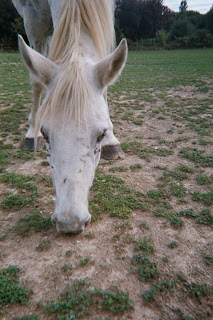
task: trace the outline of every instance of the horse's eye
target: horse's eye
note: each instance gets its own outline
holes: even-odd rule
[[[97,143],[101,141],[102,141],[106,134],[104,131],[102,134],[98,136],[97,141]]]

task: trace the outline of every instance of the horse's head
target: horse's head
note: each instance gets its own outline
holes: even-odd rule
[[[126,60],[127,52],[126,40],[123,40],[114,52],[99,62],[95,63],[88,59],[78,57],[71,60],[69,64],[60,65],[55,63],[44,57],[26,45],[20,36],[20,48],[24,61],[32,73],[46,86],[47,92],[41,109],[38,113],[39,123],[39,127],[46,141],[47,145],[48,160],[52,168],[52,177],[56,192],[56,205],[52,220],[56,225],[57,230],[66,233],[76,233],[84,230],[86,224],[90,222],[91,216],[88,209],[88,194],[94,178],[95,169],[99,162],[100,158],[101,147],[111,135],[112,131],[112,124],[110,120],[105,93],[107,86],[115,80],[123,69]]]

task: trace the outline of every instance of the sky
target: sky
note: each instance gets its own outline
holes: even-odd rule
[[[212,5],[213,4],[213,0],[187,0],[188,8],[188,10],[198,11],[199,12],[204,14],[204,13],[208,12]],[[179,11],[179,7],[181,2],[181,0],[164,0],[164,2],[163,4],[167,6],[172,10],[175,11]]]

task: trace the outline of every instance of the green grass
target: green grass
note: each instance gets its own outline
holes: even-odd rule
[[[177,247],[178,245],[179,244],[175,241],[172,241],[170,242],[166,245],[170,248],[172,248],[172,249]]]
[[[0,309],[4,307],[5,306],[13,305],[18,303],[23,304],[27,304],[28,301],[30,297],[30,291],[19,285],[19,274],[20,268],[17,266],[9,266],[8,268],[0,270]]]
[[[21,317],[17,317],[13,319],[15,320],[39,320],[39,319],[36,315],[31,314]]]
[[[205,155],[203,151],[195,149],[186,148],[179,151],[181,156],[194,162],[197,164],[199,164],[204,167],[213,167],[213,157],[211,156]]]
[[[202,185],[210,185],[213,181],[212,177],[209,176],[204,174],[201,174],[196,176],[196,180],[197,184]]]
[[[211,287],[205,283],[193,282],[189,283],[187,283],[187,295],[192,297],[200,302],[206,297],[213,293],[213,291]]]
[[[51,228],[52,226],[51,219],[48,217],[43,217],[40,212],[40,211],[36,209],[31,213],[25,214],[27,215],[20,217],[13,228],[13,232],[23,237],[29,236],[33,232],[42,232],[47,230]]]
[[[182,219],[178,217],[174,216],[175,217],[170,217],[169,219],[170,225],[176,229],[181,228],[183,227],[184,223]]]
[[[51,244],[50,240],[46,239],[42,239],[41,241],[40,239],[38,246],[35,247],[35,250],[40,251],[40,252],[49,250],[51,246]]]
[[[138,240],[134,248],[135,251],[142,251],[144,255],[148,255],[154,252],[154,247],[153,242],[151,238],[147,236],[142,239]]]
[[[68,286],[66,290],[61,293],[59,302],[49,303],[45,304],[45,313],[57,316],[57,319],[63,320],[72,319],[85,319],[98,311],[102,311],[106,314],[111,315],[122,314],[127,311],[130,311],[133,307],[133,301],[129,300],[128,294],[118,288],[107,289],[89,288],[89,284],[84,280],[79,279],[75,281],[71,287]]]
[[[171,292],[176,285],[176,280],[169,280],[171,279],[162,280],[160,279],[153,284],[151,288],[142,292],[143,303],[146,305],[152,303],[156,301],[157,296],[161,293],[167,293]]]
[[[193,211],[195,210],[188,208],[190,209],[185,209],[181,210],[175,214],[178,216],[180,216],[188,218],[193,218],[197,217],[197,214]]]
[[[123,151],[128,153],[137,155],[142,159],[146,159],[144,160],[150,161],[153,155],[156,155],[162,157],[166,157],[173,154],[173,150],[171,150],[163,148],[158,148],[146,147],[141,143],[137,141],[133,141],[129,142],[122,142],[121,145]]]
[[[128,171],[128,168],[121,166],[117,167],[116,165],[116,167],[112,167],[108,170],[111,172],[124,172]]]
[[[4,198],[1,204],[1,208],[5,210],[19,210],[24,207],[29,205],[32,204],[32,199],[27,199],[18,194],[13,194],[15,195],[9,195]]]
[[[200,49],[198,50],[183,50],[161,51],[153,51],[129,52],[129,56],[128,61],[121,78],[118,83],[113,86],[111,90],[115,91],[119,94],[122,90],[129,91],[140,91],[142,87],[145,89],[149,88],[158,89],[171,88],[179,86],[192,85],[200,85],[200,78],[205,77],[209,77],[211,78],[213,70],[212,63],[212,49]],[[133,81],[126,81],[129,79],[133,79]],[[139,66],[143,66],[140,69]]]
[[[132,171],[136,171],[142,169],[142,165],[140,163],[136,163],[136,164],[130,166],[130,168]]]
[[[98,173],[95,178],[92,189],[93,195],[90,201],[90,209],[92,216],[93,221],[101,217],[101,214],[108,213],[111,217],[128,218],[134,210],[141,210],[143,211],[147,209],[147,205],[146,204],[138,193],[128,187],[122,179],[112,175],[105,175]]]
[[[197,225],[198,224],[208,225],[210,225],[208,226],[213,225],[213,214],[209,208],[205,208],[201,210],[196,220]]]
[[[203,254],[203,259],[206,265],[211,266],[213,263],[213,255],[211,254],[205,254],[204,256]]]
[[[35,203],[37,199],[38,193],[38,188],[35,184],[36,178],[31,176],[27,176],[13,173],[5,172],[1,173],[0,174],[0,181],[9,187],[15,188],[17,189],[19,193],[15,194],[10,194],[3,198],[1,205],[2,209],[7,210],[18,210],[24,207],[34,206]],[[34,182],[34,184],[32,183],[30,182]]]
[[[177,290],[178,289],[181,293],[182,298],[185,297],[183,298],[189,297],[198,301],[199,302],[206,298],[210,298],[213,292],[212,287],[205,283],[197,282],[187,282],[185,278],[181,275],[177,275],[172,279],[160,279],[154,282],[150,289],[143,291],[142,294],[143,301],[145,305],[147,304],[154,303],[156,300],[159,294],[168,293],[171,295],[175,295]]]
[[[213,204],[213,190],[212,190],[208,192],[203,192],[197,191],[193,192],[192,197],[193,200],[195,201],[202,202],[204,204],[209,206]]]
[[[16,188],[20,190],[26,189],[34,192],[37,193],[37,187],[36,185],[31,183],[32,181],[34,182],[37,180],[36,177],[27,175],[23,175],[12,173],[6,172],[0,175],[0,180],[3,184],[4,183],[13,188]]]
[[[91,257],[87,256],[83,258],[82,258],[79,263],[80,266],[83,267],[89,264],[90,262],[91,264],[92,259],[91,261]]]
[[[158,278],[159,274],[159,272],[157,262],[149,260],[147,257],[140,255],[142,254],[138,254],[133,256],[132,261],[133,265],[138,265],[138,269],[137,271],[139,280],[146,282],[148,282],[152,281],[157,278]]]

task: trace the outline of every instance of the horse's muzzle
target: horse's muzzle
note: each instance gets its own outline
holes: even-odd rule
[[[75,234],[80,233],[84,231],[86,226],[90,223],[91,219],[91,215],[89,214],[87,218],[83,220],[80,220],[76,218],[75,219],[66,221],[67,220],[60,220],[53,216],[51,218],[52,222],[56,227],[57,232],[66,233],[73,233]]]

